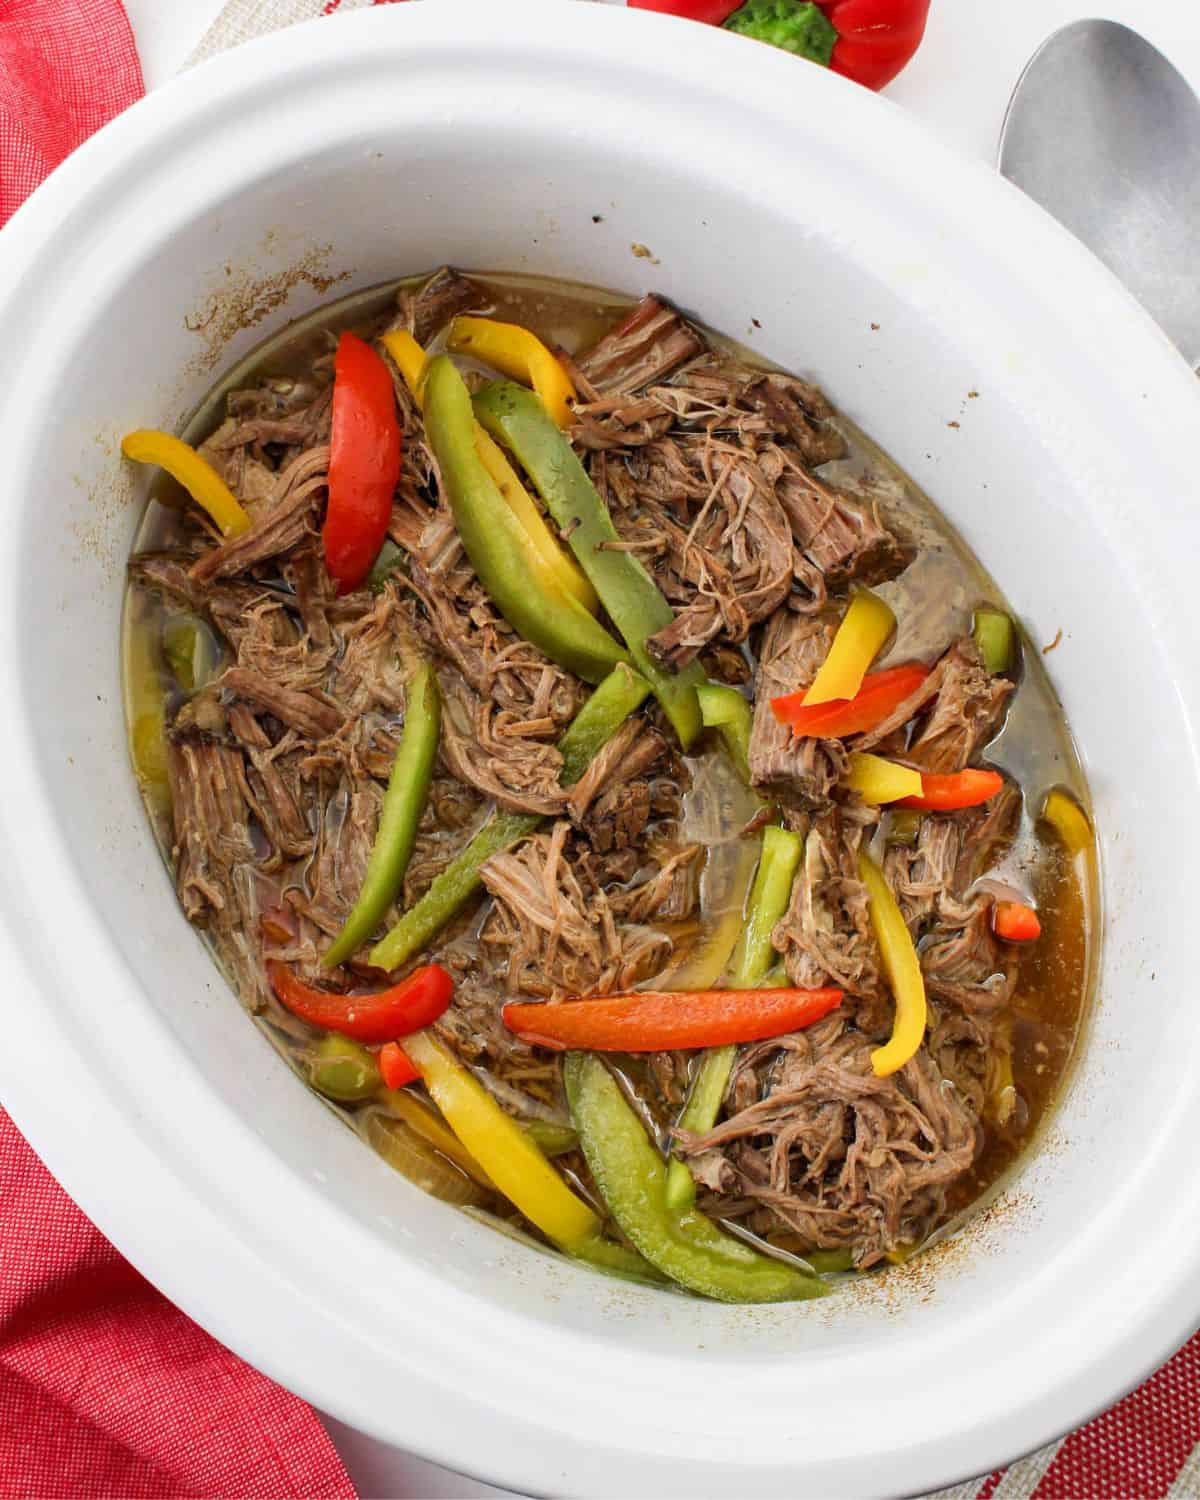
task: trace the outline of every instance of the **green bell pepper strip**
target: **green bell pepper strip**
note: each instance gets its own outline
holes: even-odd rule
[[[426,946],[482,884],[480,869],[488,859],[532,833],[544,820],[539,816],[498,810],[369,954],[371,965],[391,972]],[[593,757],[651,691],[648,683],[625,664],[618,665],[585,703],[557,744],[563,761],[559,778],[565,786],[577,781]]]
[[[396,571],[405,567],[406,556],[403,550],[389,538],[385,539],[367,577],[366,585],[374,595],[381,593],[389,577]]]
[[[973,638],[982,655],[986,670],[992,675],[1000,675],[1009,672],[1013,654],[1013,622],[1005,612],[988,608],[983,608],[976,611],[974,619]]]
[[[804,843],[795,832],[771,825],[763,831],[761,856],[748,901],[743,932],[734,956],[730,982],[733,988],[745,989],[761,985],[776,956],[771,943],[771,930],[787,910]],[[701,1059],[679,1125],[689,1131],[700,1135],[714,1127],[728,1084],[737,1049],[733,1044],[708,1050]],[[672,1158],[668,1168],[666,1199],[672,1210],[684,1211],[695,1202],[696,1184],[685,1162]]]
[[[752,723],[752,708],[746,698],[733,687],[723,684],[708,682],[697,687],[698,697],[703,724],[718,730],[727,751],[746,784],[750,786],[750,774],[748,757]]]
[[[304,1061],[305,1070],[313,1088],[327,1097],[342,1103],[361,1102],[374,1096],[381,1085],[381,1076],[374,1056],[366,1047],[350,1038],[336,1033],[329,1033],[320,1039]]]
[[[528,534],[477,453],[471,398],[462,377],[446,355],[431,360],[425,377],[423,414],[426,435],[437,461],[441,484],[470,562],[497,608],[517,633],[541,649],[551,659],[590,683],[599,683],[628,654],[583,605],[550,577]]]
[[[354,954],[376,928],[401,889],[428,796],[436,756],[441,720],[441,699],[433,666],[422,664],[408,686],[403,730],[383,801],[378,828],[359,895],[339,934],[321,959],[324,967],[339,965]]]
[[[663,668],[647,651],[647,639],[675,619],[673,610],[641,562],[631,552],[611,549],[607,544],[620,541],[609,512],[564,433],[556,425],[534,393],[510,382],[493,382],[483,386],[474,398],[475,416],[483,427],[515,454],[597,592],[603,606],[628,645],[638,670],[646,677],[686,750],[702,730],[697,690],[706,679],[696,661],[677,673]]]
[[[598,1057],[587,1053],[569,1053],[563,1070],[568,1102],[588,1166],[604,1201],[624,1234],[649,1263],[678,1283],[699,1294],[728,1302],[769,1302],[819,1297],[828,1290],[818,1277],[757,1252],[747,1244],[721,1232],[711,1221],[693,1211],[682,1215],[669,1209],[666,1199],[666,1166],[612,1075]]]

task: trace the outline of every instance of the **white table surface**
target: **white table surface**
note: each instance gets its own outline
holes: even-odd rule
[[[1104,15],[1132,26],[1164,52],[1200,91],[1200,8],[1191,0],[1086,0],[934,0],[926,40],[918,56],[887,93],[921,117],[944,139],[969,154],[993,163],[1007,98],[1024,64],[1042,40],[1064,23],[1091,15]],[[379,1443],[329,1418],[325,1422],[363,1500],[470,1500],[509,1493],[472,1481]],[[227,0],[124,0],[140,51],[147,89],[154,89],[174,74],[224,7]],[[463,1460],[475,1469],[484,1464],[477,1454]]]

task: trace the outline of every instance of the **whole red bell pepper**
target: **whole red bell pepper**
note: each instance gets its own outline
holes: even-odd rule
[[[288,1010],[311,1024],[367,1043],[386,1042],[405,1037],[433,1023],[448,1007],[454,990],[450,974],[437,963],[417,968],[396,985],[373,994],[349,995],[314,988],[303,983],[282,962],[272,961],[267,964],[268,978],[277,997]]]
[[[829,19],[838,35],[830,61],[832,70],[873,90],[879,90],[897,76],[919,48],[924,35],[931,0],[818,0],[819,7]]]
[[[917,50],[923,38],[930,0],[744,0],[744,4],[723,0],[627,0],[631,7],[661,12],[716,25],[762,40],[831,67],[834,71],[876,91],[896,77]]]
[[[367,343],[349,331],[342,334],[335,354],[327,506],[323,535],[326,565],[341,595],[363,584],[386,536],[401,461],[401,435],[391,377],[386,365]]]

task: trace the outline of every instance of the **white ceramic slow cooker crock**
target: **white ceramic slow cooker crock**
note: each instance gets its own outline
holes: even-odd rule
[[[1141,1377],[1195,1327],[1200,1301],[1200,1177],[1194,1169],[1200,1073],[1195,911],[1200,879],[1195,381],[1156,329],[1099,265],[1035,208],[989,172],[952,157],[889,103],[768,48],[669,19],[577,4],[387,6],[282,33],[206,64],[126,113],[59,170],[0,236],[4,546],[0,550],[0,780],[4,1102],[71,1194],[152,1281],[223,1341],[288,1386],[362,1429],[494,1482],[549,1494],[897,1495],[984,1471],[1078,1423]],[[1107,928],[1098,1009],[1073,1086],[1042,1149],[986,1218],[945,1250],[815,1305],[733,1309],[614,1283],[506,1240],[399,1180],[310,1097],[246,1019],[182,917],[147,831],[128,765],[116,654],[123,568],[143,493],[116,450],[124,429],[176,425],[222,365],[323,297],[445,262],[568,276],[634,292],[651,286],[822,385],[938,499],[1000,582],[1037,643],[1063,637],[1049,664],[1091,775],[1102,842]]]

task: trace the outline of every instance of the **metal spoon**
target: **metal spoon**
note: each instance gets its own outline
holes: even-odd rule
[[[1114,272],[1158,322],[1193,368],[1200,364],[1200,293],[1195,278],[1197,247],[1200,243],[1200,100],[1173,65],[1133,30],[1107,20],[1082,20],[1054,33],[1030,60],[1012,95],[1001,133],[1000,170],[1064,224]]]

